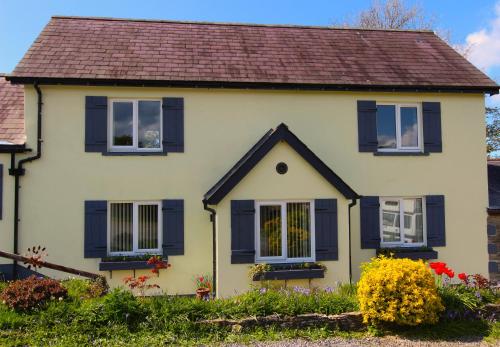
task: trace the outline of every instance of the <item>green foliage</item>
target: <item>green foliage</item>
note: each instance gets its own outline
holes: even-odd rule
[[[95,298],[104,295],[107,291],[107,286],[100,281],[96,280],[81,279],[71,278],[72,279],[63,280],[61,283],[63,287],[67,289],[69,298],[79,300],[84,299]]]
[[[116,288],[103,298],[102,305],[99,305],[96,318],[101,320],[104,323],[108,322],[129,324],[131,325],[138,321],[145,313],[137,298],[129,291],[120,288]]]
[[[367,333],[349,333],[333,331],[323,326],[304,329],[285,329],[275,326],[234,333],[226,327],[203,328],[195,323],[200,320],[219,318],[239,319],[245,317],[273,314],[290,315],[315,312],[329,314],[358,310],[358,305],[354,294],[356,287],[351,285],[341,285],[334,290],[309,290],[302,288],[294,288],[286,290],[258,289],[230,298],[204,301],[189,297],[162,296],[145,298],[133,296],[128,292],[118,288],[102,297],[85,298],[88,282],[79,280],[63,281],[69,293],[69,299],[62,301],[50,301],[44,306],[30,311],[20,312],[12,310],[0,303],[0,345],[32,345],[81,346],[92,345],[107,346],[214,345],[224,343],[246,344],[256,341],[281,340],[290,338],[323,339],[335,336],[354,338],[367,336]],[[416,329],[410,328],[379,331],[378,335],[391,334],[399,334],[416,338],[422,337],[443,338],[465,336],[494,336],[494,332],[500,329],[483,321],[468,321],[466,325],[460,321],[439,322],[435,328],[426,326]]]
[[[441,298],[446,309],[443,316],[447,319],[466,318],[471,318],[476,315],[477,310],[486,304],[495,302],[497,299],[497,294],[488,288],[479,289],[462,284],[457,284],[438,287],[438,291]]]
[[[487,125],[486,131],[487,141],[487,151],[489,155],[491,152],[500,151],[500,107],[486,107]]]
[[[202,339],[208,343],[240,339],[226,328],[202,328],[195,323],[201,320],[219,318],[235,319],[252,316],[260,316],[273,314],[290,315],[313,312],[331,314],[357,310],[357,301],[350,286],[341,286],[338,292],[331,290],[310,290],[302,288],[295,288],[286,290],[256,289],[232,298],[205,301],[190,297],[167,296],[144,298],[134,297],[128,290],[116,289],[104,296],[91,298],[86,297],[88,282],[80,280],[71,280],[63,282],[69,293],[69,300],[61,301],[51,301],[42,308],[26,312],[16,312],[0,304],[0,330],[5,331],[8,337],[3,338],[0,331],[0,345],[7,340],[8,344],[31,345],[85,345],[92,341],[99,341],[98,345],[157,345],[168,344],[177,345],[189,341],[198,341]],[[255,338],[265,339],[265,330],[255,332]],[[318,330],[314,335],[327,333]],[[277,336],[284,336],[277,332]]]

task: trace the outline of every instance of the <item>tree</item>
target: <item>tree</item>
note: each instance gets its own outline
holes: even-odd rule
[[[410,6],[406,6],[403,0],[387,0],[383,2],[377,0],[372,3],[371,7],[361,12],[352,20],[347,20],[340,24],[340,26],[347,27],[356,27],[364,29],[403,29],[430,30],[434,27],[434,21],[426,15],[422,8],[418,5]]]
[[[360,12],[354,19],[346,19],[342,22],[336,24],[339,26],[349,28],[374,29],[413,30],[431,30],[460,54],[465,57],[467,57],[472,47],[467,44],[462,45],[451,43],[451,34],[449,30],[440,28],[436,28],[434,18],[423,10],[419,5],[407,6],[403,0],[374,0],[369,8]]]
[[[489,156],[496,151],[500,151],[500,107],[486,107],[486,113],[487,121],[486,132],[487,152]]]

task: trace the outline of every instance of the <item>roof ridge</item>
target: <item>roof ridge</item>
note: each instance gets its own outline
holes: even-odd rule
[[[386,29],[370,28],[348,27],[323,26],[288,24],[267,24],[249,23],[227,22],[194,21],[182,20],[173,20],[151,19],[129,18],[100,17],[96,16],[75,16],[53,15],[51,19],[66,19],[85,20],[108,21],[139,22],[161,23],[182,24],[209,25],[232,26],[255,27],[282,28],[322,29],[325,30],[346,30],[369,31],[403,32],[422,33],[428,33],[435,34],[434,30],[422,29]]]

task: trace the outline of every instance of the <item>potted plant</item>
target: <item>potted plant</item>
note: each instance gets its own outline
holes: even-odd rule
[[[199,275],[201,276],[196,276],[195,280],[196,284],[196,296],[198,299],[202,299],[207,300],[210,298],[210,294],[212,290],[212,283],[211,276],[209,275]]]

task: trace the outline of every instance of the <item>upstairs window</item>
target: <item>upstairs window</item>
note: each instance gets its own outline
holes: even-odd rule
[[[383,247],[414,247],[426,245],[426,238],[424,224],[424,211],[423,206],[425,205],[424,198],[380,198],[381,228],[381,243]]]
[[[416,104],[378,104],[376,117],[377,129],[378,151],[422,151],[422,126],[421,107]]]
[[[109,142],[111,151],[120,152],[140,151],[147,152],[157,152],[162,151],[162,106],[160,100],[112,100],[110,110]]]
[[[257,261],[270,262],[301,262],[314,261],[313,247],[314,241],[314,216],[313,202],[309,201],[277,202],[266,202],[256,202],[256,229]]]
[[[108,227],[109,255],[129,255],[149,253],[161,254],[161,209],[160,202],[110,202],[108,210],[108,219],[109,223]]]

